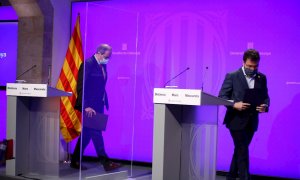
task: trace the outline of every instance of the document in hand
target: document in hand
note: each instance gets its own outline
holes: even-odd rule
[[[83,127],[84,127],[97,130],[101,131],[105,131],[106,129],[108,119],[108,115],[102,113],[98,113],[97,111],[96,115],[91,116],[93,117],[89,117],[85,114],[87,113],[84,113],[83,120]]]
[[[251,104],[252,107],[255,107],[260,105],[264,103],[264,95],[261,89],[247,89],[245,93],[243,101],[244,103],[248,103]]]

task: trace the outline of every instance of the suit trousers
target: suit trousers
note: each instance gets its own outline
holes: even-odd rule
[[[102,134],[102,131],[99,131],[97,130],[84,127],[82,129],[82,132],[79,138],[78,137],[77,143],[75,148],[71,159],[71,163],[76,163],[80,161],[80,155],[81,157],[84,153],[85,148],[87,147],[91,139],[93,143],[98,157],[101,163],[104,164],[108,161],[108,157],[105,151],[104,142]],[[96,105],[92,107],[98,113],[103,113],[104,111],[104,106],[102,102],[101,105]],[[83,122],[84,124],[84,119]],[[82,138],[82,143],[81,141]]]
[[[234,179],[239,176],[241,180],[249,180],[251,179],[249,171],[249,146],[251,142],[254,135],[254,131],[250,128],[248,127],[242,130],[230,130],[230,133],[234,143],[234,152],[233,154],[229,172],[227,176],[227,179]]]
[[[85,150],[91,139],[93,143],[98,157],[101,163],[103,164],[107,162],[108,158],[108,157],[105,151],[103,138],[102,133],[103,132],[99,131],[93,129],[87,128],[83,128],[82,133],[79,138],[78,137],[77,143],[72,156],[71,163],[75,163],[80,161],[80,155],[83,155]],[[81,141],[82,138],[82,143]]]

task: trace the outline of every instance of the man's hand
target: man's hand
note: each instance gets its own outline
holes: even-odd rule
[[[261,105],[256,107],[256,110],[261,113],[266,112],[268,105],[266,104],[261,104]]]
[[[93,109],[89,107],[85,108],[86,115],[89,117],[91,117],[95,115],[96,115],[96,111]]]
[[[234,102],[233,108],[239,111],[242,111],[247,109],[251,106],[250,105],[249,103],[237,102],[235,104]]]

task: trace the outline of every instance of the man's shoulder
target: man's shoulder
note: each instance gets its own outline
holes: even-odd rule
[[[266,75],[260,72],[258,72],[258,76],[261,77],[266,78]]]
[[[93,62],[94,58],[93,56],[85,60],[85,64],[91,64]]]
[[[81,66],[86,66],[86,68],[90,68],[93,67],[94,61],[94,57],[93,56],[89,58],[83,61],[85,62],[81,64],[83,65]]]
[[[237,74],[241,73],[241,69],[240,69],[227,73],[227,76],[233,77],[239,75]]]

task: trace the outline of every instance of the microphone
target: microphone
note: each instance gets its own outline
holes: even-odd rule
[[[36,67],[36,65],[34,65],[28,69],[24,72],[18,76],[17,77],[16,79],[20,78],[22,76]]]
[[[204,72],[203,78],[202,81],[201,89],[203,92],[204,88],[204,82],[208,68],[208,66],[206,66]]]
[[[173,80],[176,79],[176,78],[190,69],[188,66],[186,69],[185,69],[181,72],[168,81],[164,84],[164,87],[167,87],[165,86]]]
[[[51,67],[53,66],[49,65],[48,66],[48,72],[47,83],[49,87],[51,84]]]

